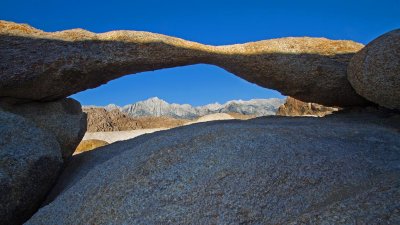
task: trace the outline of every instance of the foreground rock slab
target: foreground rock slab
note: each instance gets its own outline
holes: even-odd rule
[[[314,103],[309,103],[301,101],[291,97],[287,97],[285,103],[278,108],[276,115],[283,116],[309,116],[322,117],[331,114],[340,110],[340,108],[330,107],[325,106]]]
[[[364,113],[346,114],[340,113],[322,118],[308,118],[268,117],[242,121],[220,121],[192,125],[146,135],[127,141],[116,143],[74,156],[48,199],[49,204],[40,209],[26,224],[241,224],[366,224],[400,224],[400,132],[400,119],[398,115],[387,114],[379,115]]]
[[[28,219],[39,207],[58,176],[58,172],[61,168],[63,162],[61,156],[60,148],[54,136],[38,128],[35,124],[20,116],[5,112],[0,110],[0,211],[0,224],[20,224]]]
[[[353,57],[348,68],[348,78],[356,92],[367,99],[371,101],[387,108],[400,110],[400,29],[396,29],[381,36],[374,40]]]
[[[240,77],[263,87],[274,89],[303,101],[319,103],[325,105],[347,106],[368,104],[369,103],[354,92],[346,77],[346,67],[352,55],[361,49],[363,45],[352,41],[330,40],[323,38],[284,38],[227,46],[210,46],[163,35],[146,32],[128,31],[114,31],[98,34],[80,29],[76,29],[50,33],[25,25],[0,20],[0,98],[12,101],[47,101],[56,100],[87,89],[93,88],[125,75],[166,68],[203,63],[217,65]]]
[[[52,102],[35,102],[16,105],[10,105],[2,104],[3,108],[11,112],[22,116],[35,123],[35,125],[42,129],[47,131],[52,134],[54,134],[61,148],[61,153],[63,158],[66,159],[71,156],[82,139],[86,131],[87,125],[86,116],[83,112],[79,102],[71,98],[67,98]]]

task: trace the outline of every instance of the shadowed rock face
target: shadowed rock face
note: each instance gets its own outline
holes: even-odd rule
[[[82,139],[86,131],[86,114],[82,112],[81,106],[79,102],[71,98],[67,98],[51,102],[39,103],[41,102],[33,102],[24,104],[12,105],[0,104],[4,110],[14,113],[30,120],[40,128],[50,133],[54,134],[60,146],[63,159],[66,159],[71,156]]]
[[[217,65],[251,82],[267,88],[275,89],[285,94],[307,102],[314,102],[326,105],[348,106],[365,104],[368,102],[355,93],[346,78],[346,66],[352,55],[364,46],[351,41],[335,41],[322,38],[285,38],[228,46],[209,46],[172,37],[147,32],[127,31],[115,31],[97,34],[80,29],[76,29],[50,33],[35,29],[29,26],[0,20],[0,97],[4,99],[19,99],[19,101],[47,101],[59,99],[87,89],[96,87],[109,81],[125,75],[165,68],[202,63]]]
[[[54,183],[62,166],[63,161],[61,157],[60,147],[55,136],[41,129],[27,119],[0,109],[0,210],[0,224],[8,224],[6,225],[20,224],[30,218],[31,216],[39,207]]]
[[[363,49],[352,58],[348,68],[348,78],[351,84],[360,95],[371,101],[387,108],[400,110],[400,28],[387,33],[377,38],[371,42]]]

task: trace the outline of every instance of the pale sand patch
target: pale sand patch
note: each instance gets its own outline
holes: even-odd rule
[[[94,139],[106,141],[106,142],[111,143],[118,141],[126,140],[131,139],[144,134],[151,133],[162,130],[166,130],[170,128],[157,128],[155,129],[145,129],[126,131],[121,131],[101,132],[88,132],[84,135],[83,140],[87,140]]]
[[[118,141],[126,140],[134,138],[144,134],[151,133],[158,131],[172,129],[170,128],[155,128],[153,129],[142,129],[126,131],[121,131],[99,132],[86,132],[86,133],[82,140],[87,140],[94,139],[106,141],[106,142],[111,143]],[[191,122],[184,124],[184,126],[196,123],[212,121],[221,120],[230,120],[235,119],[234,117],[226,113],[214,113],[216,114],[212,114],[204,116],[203,116],[192,122]]]
[[[205,122],[220,120],[231,120],[235,119],[234,117],[226,113],[213,113],[215,114],[211,114],[203,116],[194,121],[186,123],[185,125],[188,125],[196,123]]]

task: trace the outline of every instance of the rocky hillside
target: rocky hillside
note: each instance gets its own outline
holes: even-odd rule
[[[188,120],[171,118],[167,117],[159,117],[147,116],[138,118],[134,118],[129,116],[122,112],[118,109],[113,109],[107,110],[107,108],[91,107],[83,107],[83,111],[87,114],[87,132],[99,132],[120,131],[135,130],[140,129],[163,128],[170,128],[180,126],[190,121]]]
[[[248,101],[238,100],[229,101],[223,104],[217,103],[194,107],[188,104],[177,104],[173,103],[171,104],[163,100],[155,97],[149,99],[121,107],[114,105],[110,105],[103,107],[107,110],[119,109],[122,112],[132,117],[144,117],[148,116],[153,117],[167,117],[181,119],[194,119],[205,115],[217,113],[236,113],[244,115],[259,116],[274,115],[280,105],[284,104],[284,100],[275,98],[267,99],[253,99]]]
[[[287,97],[285,103],[278,108],[276,115],[283,116],[315,116],[320,117],[325,116],[331,114],[340,110],[340,108],[334,107],[329,107],[325,106],[315,103],[309,103],[301,101],[291,97]]]
[[[228,113],[232,119],[247,119],[267,115],[274,115],[278,107],[282,104],[283,100],[279,99],[256,99],[248,101],[237,100],[228,102],[224,104],[209,104],[204,106],[194,107],[188,104],[170,104],[165,101],[155,97],[142,101],[121,107],[113,104],[108,105],[104,107],[92,106],[83,106],[83,111],[87,113],[87,132],[98,132],[123,131],[143,129],[164,128],[170,128],[184,125],[184,124],[196,122],[197,119],[203,116],[221,113]]]

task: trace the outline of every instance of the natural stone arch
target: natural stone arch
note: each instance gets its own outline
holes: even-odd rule
[[[346,75],[347,65],[352,55],[364,46],[352,41],[336,41],[323,38],[282,38],[236,45],[220,46],[210,46],[163,35],[146,32],[128,31],[114,31],[98,34],[93,33],[80,29],[76,29],[50,33],[35,29],[27,25],[17,24],[0,20],[0,65],[1,71],[0,98],[19,99],[23,101],[48,101],[62,98],[87,89],[96,87],[119,77],[140,72],[201,63],[216,65],[246,80],[264,87],[280,91],[283,95],[288,95],[307,102],[314,102],[326,105],[345,106],[362,105],[368,102],[356,94],[347,80]]]

